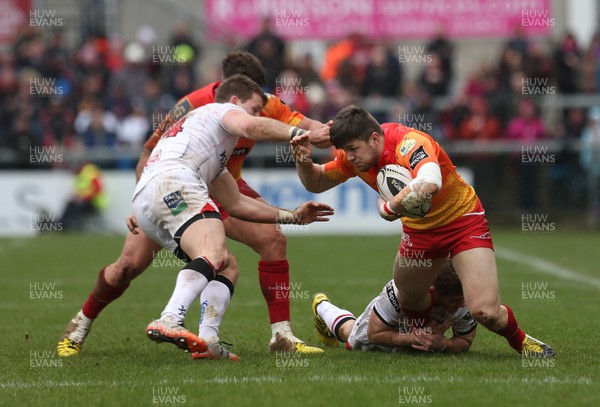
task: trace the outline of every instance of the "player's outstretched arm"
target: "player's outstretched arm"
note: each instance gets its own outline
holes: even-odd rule
[[[222,120],[225,128],[232,134],[239,137],[246,137],[254,140],[265,141],[290,141],[293,136],[297,134],[307,134],[308,132],[297,127],[291,126],[269,118],[252,116],[240,110],[229,110],[224,115]]]
[[[258,200],[247,197],[239,193],[239,190],[235,181],[229,172],[225,172],[213,181],[209,189],[211,196],[217,199],[226,210],[233,216],[240,219],[253,222],[262,223],[301,224],[309,224],[315,222],[324,222],[329,220],[328,217],[334,214],[333,208],[328,205],[311,201],[305,202],[292,211],[292,210],[283,209],[272,206]]]

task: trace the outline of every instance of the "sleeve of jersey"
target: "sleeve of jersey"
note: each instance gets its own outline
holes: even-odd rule
[[[156,128],[151,137],[146,142],[144,146],[146,150],[151,151],[156,147],[156,145],[164,133],[172,124],[176,122],[187,113],[195,108],[195,105],[192,103],[194,92],[178,101],[174,107],[169,112],[165,118]]]
[[[349,166],[344,153],[343,150],[338,150],[336,157],[332,160],[324,164],[324,168],[325,174],[328,178],[334,181],[342,183],[357,175]]]
[[[452,328],[453,332],[457,335],[466,335],[472,332],[477,326],[477,322],[473,318],[467,308],[461,308],[452,316]]]
[[[404,136],[401,143],[397,145],[395,150],[396,162],[402,166],[409,169],[413,178],[416,178],[419,169],[424,163],[432,162],[439,165],[436,149],[431,140],[418,133],[411,131]]]
[[[263,116],[274,119],[293,126],[297,126],[302,120],[305,116],[301,113],[297,112],[292,109],[280,99],[275,96],[270,94],[266,94],[268,98],[268,102],[263,108],[262,112],[261,112]]]
[[[393,283],[391,280],[384,288],[373,306],[373,312],[387,325],[394,328],[398,328],[400,317],[400,305],[397,298]]]

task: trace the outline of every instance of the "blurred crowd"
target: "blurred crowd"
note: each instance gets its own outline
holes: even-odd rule
[[[241,47],[258,56],[267,70],[268,91],[277,95],[294,108],[314,118],[326,121],[347,104],[364,102],[380,121],[399,121],[426,131],[439,140],[518,140],[526,142],[547,138],[578,141],[595,116],[582,107],[565,108],[550,125],[541,118],[539,104],[546,96],[600,93],[600,35],[596,35],[585,50],[570,33],[548,50],[538,41],[531,40],[519,29],[506,41],[495,63],[475,64],[463,89],[456,89],[454,46],[441,29],[424,47],[408,46],[373,40],[354,34],[328,46],[322,66],[316,66],[310,52],[297,59],[289,57],[288,44],[273,31],[270,22],[265,20],[260,31]],[[167,44],[158,46],[156,32],[149,26],[139,28],[136,40],[127,44],[117,37],[89,36],[75,49],[68,49],[60,32],[42,34],[29,28],[19,32],[11,50],[0,54],[0,146],[15,152],[23,167],[27,167],[30,146],[59,146],[77,151],[99,146],[111,149],[138,149],[176,101],[187,93],[219,77],[218,68],[198,73],[198,63],[203,56],[202,50],[185,23],[177,24]],[[416,81],[405,79],[405,71],[409,63],[421,70]],[[108,166],[122,168],[133,168],[132,159],[116,160]]]

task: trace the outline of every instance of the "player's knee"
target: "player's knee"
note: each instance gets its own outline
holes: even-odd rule
[[[493,329],[497,324],[499,317],[499,310],[492,306],[477,305],[470,310],[471,314],[476,321],[484,326],[489,329]]]
[[[261,234],[257,241],[256,250],[261,257],[268,257],[280,259],[284,259],[286,255],[286,251],[287,241],[286,236],[277,228],[273,228],[271,233],[267,233]]]
[[[144,271],[144,269],[135,261],[133,257],[127,256],[121,256],[117,261],[106,268],[106,274],[108,274],[108,278],[114,283],[119,286],[127,284]]]
[[[224,251],[216,251],[211,253],[207,253],[204,257],[213,267],[217,273],[222,270],[226,269],[230,264],[230,257],[226,250]]]

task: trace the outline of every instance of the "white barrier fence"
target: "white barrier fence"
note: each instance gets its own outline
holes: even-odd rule
[[[272,170],[248,170],[244,172],[244,179],[271,204],[282,207],[293,208],[303,201],[314,200],[326,203],[334,207],[336,212],[329,222],[309,225],[286,225],[281,227],[286,234],[400,234],[401,226],[400,222],[389,223],[381,219],[376,211],[377,193],[359,179],[353,179],[331,190],[321,194],[313,194],[306,191],[292,169],[274,169]],[[58,232],[62,230],[59,224],[54,230],[40,228],[40,223],[47,222],[54,223],[58,222],[72,193],[73,183],[73,174],[66,171],[8,171],[0,173],[0,182],[3,198],[0,210],[0,236],[9,237],[36,236],[40,231]],[[134,187],[134,173],[127,171],[105,171],[103,175],[104,185],[109,201],[108,208],[102,213],[102,228],[108,232],[123,234],[127,232],[124,220],[131,214],[131,199]],[[472,179],[472,174],[466,170],[460,171],[469,183]]]

